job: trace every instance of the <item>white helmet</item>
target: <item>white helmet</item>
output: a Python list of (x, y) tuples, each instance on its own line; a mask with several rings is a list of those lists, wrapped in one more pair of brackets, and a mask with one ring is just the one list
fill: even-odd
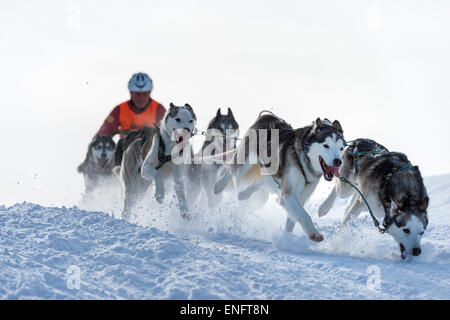
[(144, 92), (151, 91), (153, 87), (152, 81), (150, 77), (147, 74), (139, 72), (140, 73), (135, 73), (131, 78), (128, 83), (128, 88), (130, 92)]

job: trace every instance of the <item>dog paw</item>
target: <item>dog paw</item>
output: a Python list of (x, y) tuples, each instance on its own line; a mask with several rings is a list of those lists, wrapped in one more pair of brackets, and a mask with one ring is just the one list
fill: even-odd
[(187, 206), (183, 205), (180, 208), (181, 217), (184, 219), (189, 220), (190, 218), (189, 210), (188, 210)]
[(322, 235), (321, 234), (316, 232), (317, 233), (313, 233), (309, 235), (309, 238), (313, 241), (317, 242), (321, 242), (324, 239)]
[(321, 205), (318, 210), (318, 216), (320, 217), (324, 216), (328, 213), (329, 209), (328, 206)]
[(215, 183), (214, 188), (214, 193), (217, 194), (221, 193), (225, 188), (227, 185), (228, 181), (228, 177), (224, 176), (226, 177), (222, 177), (220, 180)]
[(131, 215), (132, 214), (128, 211), (123, 211), (122, 214), (122, 219), (126, 221), (130, 221)]
[(248, 193), (244, 191), (240, 191), (242, 192), (239, 192), (238, 197), (237, 195), (238, 200), (242, 201), (245, 200), (249, 199), (250, 197)]
[(160, 192), (156, 191), (154, 195), (158, 203), (163, 204), (164, 198), (164, 192)]
[(189, 213), (181, 213), (181, 217), (186, 220), (190, 220), (191, 217)]
[(220, 183), (220, 181), (218, 182), (214, 185), (214, 192), (216, 195), (220, 193), (223, 189), (223, 188)]

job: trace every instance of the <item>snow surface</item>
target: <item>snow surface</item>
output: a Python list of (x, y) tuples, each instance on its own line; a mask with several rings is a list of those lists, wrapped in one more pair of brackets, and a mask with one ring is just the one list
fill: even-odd
[[(344, 229), (340, 223), (347, 200), (339, 200), (327, 217), (317, 218), (317, 209), (328, 193), (332, 185), (322, 181), (306, 207), (325, 239), (320, 245), (309, 241), (297, 225), (292, 235), (284, 233), (283, 228), (286, 215), (272, 198), (264, 208), (256, 212), (237, 207), (236, 202), (229, 200), (219, 209), (213, 210), (197, 207), (191, 221), (182, 221), (171, 197), (162, 207), (149, 196), (146, 200), (149, 208), (138, 210), (133, 224), (117, 218), (121, 201), (116, 188), (107, 193), (110, 198), (69, 208), (46, 207), (26, 202), (8, 207), (0, 206), (0, 299), (450, 299), (450, 256), (448, 235), (450, 231), (450, 174), (425, 179), (430, 197), (429, 217), (430, 223), (422, 242), (422, 255), (405, 261), (400, 260), (398, 247), (390, 236), (378, 234), (366, 213)], [(374, 269), (379, 270), (380, 284), (378, 289), (370, 285)], [(80, 270), (79, 287), (73, 285), (74, 268)]]

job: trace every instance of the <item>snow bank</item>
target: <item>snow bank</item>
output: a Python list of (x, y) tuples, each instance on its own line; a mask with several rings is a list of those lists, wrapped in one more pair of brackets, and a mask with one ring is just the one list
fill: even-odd
[[(232, 202), (226, 203), (223, 208), (212, 211), (197, 207), (193, 219), (187, 222), (179, 218), (174, 199), (161, 206), (153, 203), (150, 196), (147, 203), (152, 208), (138, 211), (133, 224), (113, 217), (120, 212), (120, 200), (101, 204), (107, 213), (71, 208), (44, 207), (30, 203), (17, 204), (8, 208), (0, 205), (0, 298), (7, 299), (258, 299), (450, 299), (449, 215), (450, 174), (425, 179), (431, 200), (429, 209), (430, 223), (423, 240), (423, 253), (420, 257), (401, 262), (394, 239), (378, 234), (366, 214), (345, 229), (339, 224), (346, 201), (340, 201), (324, 219), (316, 217), (317, 208), (328, 192), (330, 184), (322, 183), (306, 207), (325, 237), (324, 243), (316, 244), (308, 240), (298, 225), (292, 234), (282, 233), (285, 214), (273, 200), (263, 209), (255, 213), (245, 212)], [(373, 270), (379, 273), (379, 287), (370, 286)]]

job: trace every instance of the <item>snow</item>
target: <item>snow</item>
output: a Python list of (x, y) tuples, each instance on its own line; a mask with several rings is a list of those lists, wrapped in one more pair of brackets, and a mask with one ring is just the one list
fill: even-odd
[[(317, 209), (333, 185), (322, 181), (306, 208), (326, 239), (318, 245), (307, 239), (298, 225), (292, 234), (283, 233), (285, 214), (272, 198), (264, 208), (255, 213), (238, 207), (235, 201), (229, 200), (219, 209), (212, 211), (198, 206), (191, 221), (182, 220), (170, 196), (165, 205), (156, 204), (150, 195), (147, 200), (148, 208), (139, 209), (132, 224), (118, 218), (120, 201), (113, 197), (104, 203), (79, 204), (79, 207), (46, 207), (27, 202), (19, 203), (9, 207), (0, 206), (0, 299), (450, 299), (450, 256), (448, 235), (450, 231), (450, 174), (426, 178), (425, 182), (430, 196), (429, 225), (422, 242), (423, 252), (421, 256), (402, 261), (393, 237), (378, 234), (366, 213), (347, 227), (341, 226), (342, 212), (348, 201), (339, 199), (327, 217), (317, 218)], [(380, 280), (378, 288), (371, 282), (378, 271)]]

